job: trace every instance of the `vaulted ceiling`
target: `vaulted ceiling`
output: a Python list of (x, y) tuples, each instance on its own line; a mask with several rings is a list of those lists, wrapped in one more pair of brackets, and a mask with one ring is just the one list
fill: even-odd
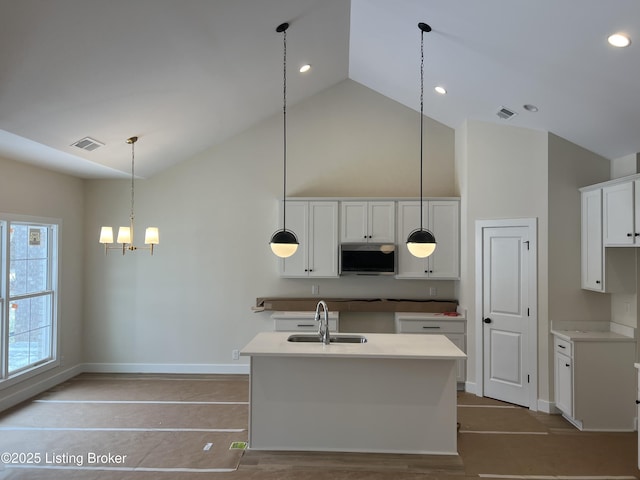
[[(469, 118), (549, 131), (610, 159), (640, 152), (640, 3), (636, 0), (221, 0), (0, 0), (0, 155), (87, 178), (121, 178), (130, 175), (130, 148), (124, 141), (133, 134), (140, 137), (136, 152), (136, 173), (145, 178), (182, 161), (282, 110), (282, 35), (274, 29), (285, 20), (291, 24), (287, 32), (288, 100), (289, 106), (348, 78), (419, 111), (420, 32), (416, 23), (428, 22), (434, 30), (425, 35), (425, 114), (455, 129)], [(629, 48), (612, 48), (605, 39), (616, 31), (632, 36)], [(105, 145), (89, 153), (71, 145), (87, 135)], [(507, 121), (495, 113), (503, 106), (516, 114)], [(308, 74), (297, 73), (302, 63), (313, 65)], [(447, 88), (446, 96), (432, 90), (437, 84)], [(524, 104), (536, 105), (538, 112), (526, 111)]]

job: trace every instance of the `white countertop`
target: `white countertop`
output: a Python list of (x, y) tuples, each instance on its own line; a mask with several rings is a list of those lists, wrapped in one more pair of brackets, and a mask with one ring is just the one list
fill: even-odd
[(555, 330), (551, 329), (551, 334), (558, 336), (558, 337), (568, 341), (597, 341), (620, 342), (635, 342), (634, 338), (610, 331), (594, 331), (572, 330)]
[[(443, 335), (395, 334), (376, 334), (372, 333), (360, 334), (367, 338), (367, 342), (362, 344), (334, 343), (325, 346), (321, 343), (293, 342), (286, 341), (293, 332), (262, 332), (257, 335), (241, 350), (240, 355), (245, 356), (282, 356), (376, 358), (403, 359), (457, 359), (466, 358), (465, 354), (448, 339)], [(357, 335), (349, 333), (343, 335)]]

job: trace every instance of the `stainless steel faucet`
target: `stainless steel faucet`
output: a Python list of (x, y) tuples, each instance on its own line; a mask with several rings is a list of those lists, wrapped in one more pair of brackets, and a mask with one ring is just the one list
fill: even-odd
[[(315, 313), (315, 321), (319, 322), (319, 328), (318, 332), (321, 340), (324, 345), (330, 345), (330, 337), (328, 317), (328, 307), (324, 300), (320, 300), (317, 305)], [(320, 317), (320, 309), (321, 305), (323, 309), (323, 318)]]

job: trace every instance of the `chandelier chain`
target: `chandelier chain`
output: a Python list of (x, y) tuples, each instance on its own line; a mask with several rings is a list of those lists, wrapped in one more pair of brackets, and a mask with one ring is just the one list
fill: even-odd
[[(134, 216), (134, 173), (135, 155), (134, 151), (135, 147), (135, 141), (131, 141), (132, 149), (132, 157), (131, 180), (131, 208), (130, 219), (132, 224), (133, 224)], [(133, 243), (133, 239), (132, 237), (132, 241)]]

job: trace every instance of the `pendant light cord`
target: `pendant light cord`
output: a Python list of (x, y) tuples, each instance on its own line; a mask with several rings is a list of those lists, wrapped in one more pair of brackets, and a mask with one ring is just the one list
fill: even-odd
[(420, 230), (423, 230), (423, 117), (424, 103), (423, 99), (424, 95), (424, 36), (425, 30), (421, 27), (421, 54), (420, 77)]
[(286, 164), (287, 154), (287, 142), (286, 131), (287, 131), (286, 124), (286, 96), (287, 86), (286, 82), (287, 78), (286, 71), (286, 59), (287, 55), (286, 46), (286, 27), (283, 31), (283, 231), (286, 231), (286, 188), (287, 168)]

